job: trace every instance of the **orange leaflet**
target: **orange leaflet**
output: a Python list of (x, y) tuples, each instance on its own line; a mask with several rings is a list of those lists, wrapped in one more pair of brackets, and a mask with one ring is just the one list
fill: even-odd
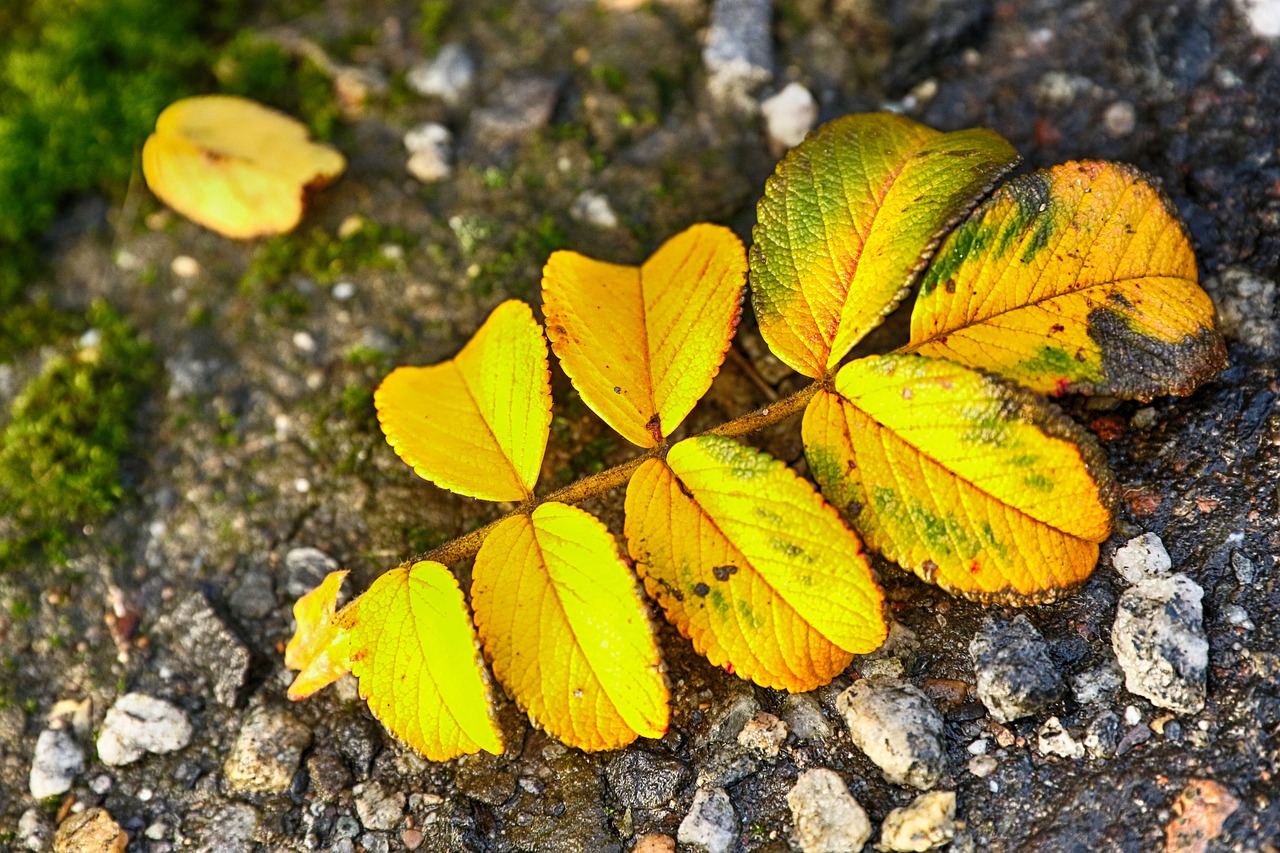
[(669, 239), (640, 268), (611, 264), (568, 251), (553, 252), (544, 270), (542, 287), (548, 335), (555, 353), (584, 400), (604, 421), (630, 441), (642, 447), (653, 447), (680, 424), (709, 387), (717, 374), (738, 323), (746, 262), (742, 242), (726, 227), (700, 223)]
[(427, 367), (400, 367), (387, 376), (374, 394), (380, 422), (389, 444), (420, 476), (459, 494), (495, 501), (517, 501), (531, 497), (540, 469), (551, 422), (551, 395), (546, 343), (528, 305), (513, 299), (499, 305), (454, 360)]
[(684, 440), (671, 448), (665, 461), (649, 459), (633, 475), (626, 494), (626, 535), (629, 551), (650, 595), (662, 606), (668, 618), (712, 663), (767, 687), (803, 692), (827, 683), (847, 666), (853, 654), (873, 651), (887, 635), (882, 615), (882, 596), (858, 540), (807, 482), (774, 458), (723, 437), (705, 436)]

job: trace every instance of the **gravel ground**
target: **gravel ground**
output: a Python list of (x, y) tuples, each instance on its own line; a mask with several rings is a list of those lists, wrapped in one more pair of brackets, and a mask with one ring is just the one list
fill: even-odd
[[(71, 305), (105, 297), (154, 343), (168, 376), (147, 402), (123, 508), (87, 534), (72, 564), (0, 577), (7, 699), (0, 708), (0, 846), (17, 849), (65, 849), (127, 850), (674, 850), (849, 850), (869, 838), (893, 849), (1024, 851), (1275, 851), (1280, 843), (1280, 506), (1280, 343), (1275, 282), (1280, 266), (1280, 10), (1275, 2), (921, 2), (719, 0), (457, 3), (432, 47), (416, 36), (417, 4), (332, 1), (290, 24), (289, 35), (353, 44), (342, 80), (350, 114), (336, 141), (351, 159), (348, 175), (318, 198), (300, 232), (354, 229), (354, 215), (382, 227), (374, 259), (350, 269), (317, 268), (262, 282), (251, 276), (255, 247), (226, 242), (135, 197), (106, 215), (90, 200), (60, 227), (49, 294)], [(1221, 309), (1233, 367), (1192, 396), (1147, 404), (1067, 401), (1067, 408), (1100, 436), (1127, 499), (1096, 574), (1062, 602), (1021, 611), (963, 603), (879, 564), (898, 627), (887, 650), (859, 660), (831, 686), (800, 697), (757, 688), (711, 667), (668, 627), (661, 633), (674, 699), (670, 733), (617, 752), (587, 756), (532, 730), (508, 702), (500, 712), (510, 751), (432, 765), (391, 741), (358, 701), (349, 678), (304, 703), (288, 703), (282, 656), (295, 597), (340, 565), (360, 589), (397, 562), (491, 519), (500, 509), (445, 495), (414, 477), (380, 439), (369, 394), (389, 366), (447, 358), (502, 298), (536, 296), (540, 264), (557, 245), (631, 263), (692, 221), (724, 221), (748, 237), (755, 201), (778, 153), (812, 120), (888, 106), (941, 129), (986, 125), (1008, 137), (1034, 167), (1090, 156), (1132, 162), (1156, 177), (1187, 220), (1206, 284)], [(556, 377), (558, 401), (546, 476), (560, 483), (627, 456)], [(788, 391), (747, 320), (739, 347), (691, 427), (719, 422), (765, 402), (743, 363)], [(793, 464), (802, 461), (795, 423), (761, 434), (758, 444)], [(620, 530), (620, 494), (590, 506)]]

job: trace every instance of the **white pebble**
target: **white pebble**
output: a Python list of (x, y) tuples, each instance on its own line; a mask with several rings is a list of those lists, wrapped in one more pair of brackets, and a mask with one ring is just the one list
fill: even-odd
[(332, 289), (331, 293), (334, 299), (341, 301), (345, 301), (351, 299), (356, 294), (356, 288), (354, 284), (350, 282), (343, 281), (335, 284)]
[(198, 261), (192, 257), (187, 255), (179, 255), (172, 260), (170, 266), (172, 273), (180, 278), (193, 278), (200, 274), (200, 266)]
[(761, 103), (761, 111), (765, 119), (768, 135), (772, 146), (779, 151), (798, 145), (812, 127), (818, 116), (818, 105), (812, 94), (801, 84), (792, 82), (776, 94)]
[(292, 339), (293, 345), (299, 350), (306, 353), (314, 353), (317, 347), (314, 337), (309, 333), (305, 331), (298, 331), (293, 334)]

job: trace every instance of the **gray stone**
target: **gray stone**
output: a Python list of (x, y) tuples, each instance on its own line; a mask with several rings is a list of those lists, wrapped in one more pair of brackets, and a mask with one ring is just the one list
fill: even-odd
[(455, 106), (463, 102), (472, 91), (476, 74), (476, 62), (464, 46), (457, 44), (445, 44), (433, 60), (418, 63), (411, 67), (406, 74), (405, 80), (408, 86), (420, 95), (438, 98), (450, 106)]
[(184, 824), (184, 834), (195, 837), (197, 853), (252, 853), (257, 847), (255, 836), (261, 818), (258, 810), (248, 804), (228, 802), (201, 814), (190, 831)]
[(325, 802), (331, 801), (352, 785), (353, 776), (341, 757), (330, 751), (317, 751), (308, 757), (306, 763), (310, 787), (320, 801)]
[(1060, 699), (1064, 691), (1064, 684), (1060, 673), (1050, 658), (1042, 636), (1024, 615), (1020, 615), (1007, 622), (988, 617), (970, 644), (970, 656), (974, 663), (977, 695), (996, 721), (1003, 723), (1035, 714)]
[(871, 835), (871, 826), (865, 811), (849, 791), (842, 778), (835, 771), (825, 768), (817, 768), (803, 772), (787, 795), (787, 802), (791, 813), (796, 845), (805, 853), (859, 853)]
[(695, 737), (695, 747), (718, 743), (734, 743), (743, 726), (762, 709), (750, 685), (734, 686), (742, 692), (735, 692), (726, 697), (718, 698), (707, 714), (707, 728)]
[(366, 853), (387, 853), (390, 849), (390, 845), (389, 841), (385, 835), (380, 833), (365, 833), (360, 836), (359, 841), (361, 846)]
[(1280, 37), (1280, 0), (1236, 0), (1237, 3), (1255, 34), (1264, 38), (1275, 38)]
[(1245, 267), (1237, 266), (1227, 268), (1203, 281), (1205, 290), (1212, 296), (1219, 313), (1221, 330), (1225, 336), (1235, 339), (1257, 350), (1263, 355), (1272, 356), (1280, 354), (1280, 324), (1277, 317), (1277, 291), (1276, 282), (1257, 274)]
[(403, 819), (406, 802), (405, 794), (385, 786), (377, 781), (358, 786), (353, 790), (357, 813), (363, 826), (369, 829), (386, 831), (396, 829)]
[(788, 694), (781, 703), (780, 714), (797, 740), (822, 743), (830, 739), (834, 733), (834, 729), (823, 713), (820, 702), (810, 694)]
[(1209, 648), (1203, 625), (1202, 588), (1183, 573), (1144, 581), (1125, 592), (1120, 598), (1112, 631), (1112, 645), (1125, 676), (1126, 689), (1149, 700), (1155, 705), (1181, 713), (1194, 713), (1204, 707)]
[(837, 707), (845, 720), (853, 741), (882, 771), (889, 782), (924, 789), (933, 788), (946, 770), (946, 760), (943, 718), (924, 693), (909, 682), (883, 677), (860, 679), (837, 698)]
[(32, 796), (37, 799), (63, 794), (70, 789), (76, 777), (84, 768), (85, 761), (82, 749), (70, 731), (57, 729), (46, 729), (37, 737), (29, 778), (29, 789)]
[(340, 570), (340, 564), (331, 557), (318, 549), (311, 547), (300, 547), (289, 550), (284, 559), (286, 590), (290, 598), (296, 600), (321, 584), (329, 573)]
[(761, 112), (764, 118), (771, 150), (780, 153), (800, 143), (813, 126), (818, 116), (818, 105), (811, 92), (800, 83), (792, 82), (777, 93), (761, 103)]
[(1120, 739), (1120, 719), (1111, 709), (1105, 709), (1088, 724), (1083, 741), (1084, 748), (1089, 756), (1094, 759), (1104, 759), (1114, 755)]
[(955, 834), (956, 795), (954, 791), (936, 791), (919, 795), (907, 806), (893, 809), (886, 817), (881, 828), (881, 837), (876, 847), (884, 850), (917, 853), (944, 846), (952, 840)]
[(308, 727), (290, 713), (282, 709), (266, 706), (258, 706), (251, 710), (242, 724), (236, 740), (223, 766), (227, 783), (232, 791), (247, 792), (280, 793), (288, 789), (299, 766), (303, 751), (311, 744), (312, 732)]
[(1094, 668), (1077, 674), (1071, 678), (1071, 687), (1074, 698), (1080, 705), (1094, 705), (1105, 704), (1111, 701), (1122, 686), (1123, 676), (1113, 660), (1108, 659), (1105, 663)]
[(1063, 758), (1075, 760), (1084, 757), (1085, 747), (1071, 736), (1062, 725), (1058, 717), (1052, 715), (1039, 729), (1037, 735), (1037, 747), (1042, 755), (1055, 755)]
[(776, 758), (788, 734), (787, 725), (775, 715), (761, 712), (747, 721), (737, 738), (739, 745), (769, 759)]
[(722, 788), (704, 788), (696, 792), (689, 811), (679, 826), (677, 839), (680, 843), (705, 853), (728, 853), (737, 841), (739, 830), (739, 821), (727, 793)]
[(241, 581), (229, 598), (228, 603), (239, 617), (252, 620), (265, 618), (274, 611), (277, 605), (271, 577), (267, 572), (259, 570), (251, 570), (244, 575)]
[(1244, 553), (1238, 550), (1232, 550), (1231, 555), (1230, 562), (1238, 583), (1243, 587), (1252, 584), (1255, 576), (1255, 564)]
[(773, 53), (771, 29), (772, 7), (770, 0), (715, 0), (712, 6), (711, 19), (703, 54), (703, 61), (708, 73), (708, 89), (714, 98), (727, 105), (745, 107), (753, 104), (747, 96), (773, 78)]
[(693, 779), (693, 774), (687, 765), (677, 759), (658, 756), (642, 750), (627, 750), (615, 754), (605, 766), (605, 777), (614, 794), (623, 805), (630, 808), (658, 808), (677, 796)]
[(17, 830), (18, 839), (24, 849), (32, 851), (42, 851), (50, 849), (54, 832), (54, 827), (42, 809), (34, 807), (23, 812), (18, 821)]
[(584, 191), (575, 200), (570, 209), (570, 214), (575, 220), (589, 224), (602, 229), (612, 229), (617, 227), (619, 222), (607, 196), (595, 191)]
[(1159, 536), (1151, 531), (1129, 540), (1115, 552), (1112, 558), (1113, 566), (1131, 586), (1144, 580), (1167, 575), (1171, 568), (1171, 560)]
[(170, 650), (182, 665), (183, 671), (200, 677), (209, 684), (215, 698), (224, 705), (232, 707), (238, 704), (251, 661), (250, 650), (214, 609), (203, 592), (196, 590), (180, 601), (176, 608), (158, 619), (155, 632), (165, 639)]
[(471, 121), (472, 130), (480, 140), (490, 144), (516, 143), (549, 124), (558, 96), (559, 84), (553, 79), (534, 77), (517, 77), (505, 80), (498, 86), (488, 105), (474, 112)]
[(184, 712), (169, 702), (139, 693), (130, 693), (119, 698), (107, 712), (97, 740), (98, 757), (109, 766), (122, 766), (136, 761), (148, 753), (165, 754), (181, 749), (191, 741), (193, 729)]
[(404, 140), (405, 148), (411, 155), (406, 167), (412, 176), (425, 184), (443, 179), (452, 175), (453, 141), (452, 133), (442, 124), (427, 122), (416, 126), (406, 133)]
[(716, 750), (699, 766), (696, 780), (698, 787), (726, 787), (736, 784), (761, 769), (761, 760), (755, 751), (734, 743)]

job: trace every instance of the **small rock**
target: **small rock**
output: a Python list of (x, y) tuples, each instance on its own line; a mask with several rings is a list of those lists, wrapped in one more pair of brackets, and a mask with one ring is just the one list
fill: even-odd
[(1114, 755), (1120, 739), (1120, 719), (1112, 710), (1104, 710), (1088, 724), (1083, 742), (1086, 751), (1092, 759), (1104, 759)]
[(971, 774), (979, 778), (984, 778), (994, 772), (998, 769), (998, 761), (992, 756), (983, 754), (976, 756), (970, 759), (967, 765), (967, 768)]
[(719, 743), (735, 743), (738, 735), (749, 720), (762, 710), (753, 691), (747, 687), (724, 698), (719, 698), (707, 714), (707, 729), (695, 736), (695, 746)]
[(490, 144), (519, 142), (531, 134), (549, 124), (558, 96), (559, 84), (553, 79), (530, 77), (518, 77), (505, 80), (498, 86), (489, 105), (475, 111), (471, 120), (471, 126), (477, 137)]
[(737, 739), (739, 744), (767, 758), (776, 758), (788, 733), (787, 725), (777, 717), (771, 714), (760, 712), (748, 721), (739, 734)]
[(1019, 615), (1007, 623), (988, 616), (970, 644), (970, 656), (974, 663), (977, 695), (996, 721), (1003, 723), (1035, 714), (1061, 698), (1064, 688), (1061, 675), (1051, 659), (1042, 636), (1024, 615)]
[(1068, 759), (1081, 759), (1085, 753), (1085, 747), (1078, 742), (1066, 731), (1058, 717), (1052, 716), (1038, 729), (1037, 746), (1042, 755), (1055, 755)]
[(23, 812), (18, 821), (17, 830), (18, 837), (24, 849), (32, 851), (43, 851), (49, 849), (54, 830), (52, 825), (41, 808), (33, 807)]
[(610, 787), (621, 803), (628, 808), (658, 808), (673, 798), (693, 780), (693, 774), (687, 765), (676, 759), (663, 757), (641, 750), (628, 750), (617, 753), (605, 766), (605, 777)]
[(1225, 822), (1242, 804), (1228, 789), (1212, 779), (1191, 779), (1173, 806), (1177, 815), (1166, 827), (1166, 853), (1204, 853), (1210, 841), (1215, 840), (1221, 833)]
[(179, 278), (189, 279), (198, 276), (200, 272), (200, 263), (194, 258), (187, 255), (178, 255), (171, 260), (170, 268), (172, 273)]
[(97, 742), (98, 757), (109, 766), (122, 766), (138, 760), (146, 753), (170, 753), (185, 747), (191, 740), (193, 729), (184, 712), (169, 702), (139, 693), (130, 693), (119, 698), (107, 712)]
[(810, 693), (787, 694), (782, 702), (780, 710), (782, 718), (793, 735), (799, 740), (814, 743), (823, 743), (830, 739), (835, 731), (823, 713), (820, 703)]
[(1235, 628), (1239, 628), (1245, 631), (1250, 631), (1255, 630), (1256, 626), (1251, 619), (1247, 610), (1243, 606), (1232, 604), (1225, 607), (1222, 612), (1224, 622), (1228, 625)]
[(318, 750), (308, 757), (306, 763), (310, 785), (319, 801), (326, 802), (336, 799), (338, 795), (350, 788), (353, 778), (345, 763), (340, 757), (332, 752)]
[(406, 801), (404, 794), (375, 781), (359, 786), (355, 789), (355, 806), (363, 827), (375, 830), (393, 830), (398, 826), (403, 818)]
[(1111, 659), (1105, 663), (1092, 669), (1079, 673), (1071, 678), (1071, 687), (1074, 698), (1080, 705), (1095, 705), (1109, 703), (1122, 686), (1122, 674)]
[(761, 103), (761, 111), (765, 121), (771, 149), (778, 154), (799, 144), (813, 126), (818, 116), (818, 105), (809, 90), (799, 83), (792, 82), (776, 94)]
[(53, 846), (54, 853), (124, 853), (128, 845), (129, 837), (104, 808), (89, 808), (82, 812), (68, 816), (59, 826), (55, 835)]
[(1127, 101), (1116, 101), (1109, 105), (1103, 113), (1103, 125), (1108, 135), (1114, 138), (1122, 138), (1131, 134), (1135, 129), (1137, 122), (1136, 110), (1133, 104)]
[(1141, 725), (1133, 727), (1122, 737), (1117, 745), (1114, 753), (1117, 757), (1122, 756), (1137, 746), (1146, 742), (1151, 739), (1153, 733), (1149, 727)]
[(452, 172), (452, 133), (442, 124), (427, 122), (416, 126), (405, 134), (404, 143), (406, 149), (411, 155), (406, 167), (412, 176), (424, 183), (429, 183), (449, 177)]
[(677, 844), (676, 840), (666, 835), (655, 833), (651, 833), (638, 837), (630, 853), (677, 853)]
[(1255, 576), (1255, 567), (1252, 561), (1242, 552), (1238, 550), (1232, 550), (1230, 562), (1238, 583), (1242, 586), (1248, 586), (1252, 584)]
[(418, 63), (411, 67), (406, 74), (405, 80), (408, 86), (420, 95), (438, 98), (448, 105), (455, 106), (463, 102), (471, 92), (476, 77), (476, 62), (466, 48), (458, 44), (447, 44), (442, 47), (434, 59)]
[(1204, 707), (1208, 661), (1208, 643), (1202, 621), (1202, 588), (1182, 573), (1172, 576), (1143, 581), (1123, 593), (1119, 600), (1112, 630), (1112, 645), (1125, 676), (1126, 689), (1149, 700), (1155, 705), (1181, 713), (1194, 713)]
[(578, 221), (603, 229), (612, 229), (618, 227), (619, 221), (608, 199), (604, 194), (593, 191), (584, 191), (575, 200), (570, 209), (570, 216)]
[(722, 788), (702, 788), (695, 794), (689, 811), (679, 826), (677, 840), (681, 843), (706, 853), (728, 853), (737, 841), (739, 830), (739, 821), (727, 793)]
[(286, 580), (286, 590), (291, 599), (299, 598), (321, 584), (329, 573), (340, 570), (340, 566), (336, 560), (318, 549), (311, 547), (301, 547), (288, 550), (284, 560)]
[(730, 787), (760, 770), (761, 761), (756, 752), (736, 744), (716, 750), (699, 767), (696, 779), (697, 787)]
[(877, 845), (881, 850), (919, 852), (944, 846), (952, 840), (955, 834), (955, 820), (956, 796), (954, 791), (936, 791), (920, 795), (908, 806), (893, 809), (882, 823), (880, 840)]
[[(1255, 349), (1265, 356), (1280, 355), (1280, 325), (1276, 324), (1277, 287), (1275, 281), (1257, 274), (1245, 267), (1233, 266), (1205, 279), (1204, 288), (1212, 297), (1218, 309), (1222, 333)], [(1272, 0), (1279, 5), (1280, 0)]]
[(772, 7), (770, 0), (714, 0), (711, 11), (711, 19), (703, 54), (703, 61), (708, 73), (708, 89), (713, 97), (723, 104), (740, 108), (751, 108), (755, 105), (749, 98), (749, 94), (773, 78), (773, 53), (771, 27)]
[(228, 603), (239, 617), (249, 620), (256, 620), (265, 618), (275, 610), (277, 604), (270, 575), (266, 571), (252, 570), (244, 574), (239, 584), (229, 598)]
[(424, 833), (417, 829), (406, 829), (401, 834), (401, 841), (409, 851), (416, 851), (422, 844), (425, 839)]
[(348, 281), (342, 281), (335, 284), (331, 290), (331, 294), (334, 299), (340, 301), (346, 301), (354, 297), (357, 291), (355, 284)]
[(1264, 38), (1273, 38), (1280, 37), (1280, 0), (1237, 0), (1237, 4), (1246, 17), (1255, 34)]
[(188, 830), (188, 820), (184, 820), (182, 832), (190, 838), (193, 834), (197, 842), (194, 849), (199, 853), (251, 853), (258, 848), (254, 838), (262, 819), (256, 808), (244, 803), (229, 802), (201, 813), (198, 825)]
[(211, 683), (212, 692), (219, 702), (232, 708), (238, 703), (251, 661), (250, 650), (214, 609), (203, 592), (198, 590), (185, 597), (173, 610), (157, 620), (156, 633), (165, 638), (174, 655), (183, 665), (183, 671), (203, 674), (205, 680)]
[(46, 729), (37, 737), (29, 777), (29, 789), (32, 796), (37, 799), (63, 794), (70, 789), (76, 777), (85, 767), (83, 751), (70, 731), (57, 729)]
[(312, 734), (311, 729), (287, 711), (267, 706), (258, 706), (250, 711), (223, 766), (228, 786), (234, 791), (279, 793), (288, 789), (300, 763), (303, 751), (310, 745)]
[(943, 718), (922, 691), (908, 682), (881, 677), (860, 680), (837, 697), (837, 706), (846, 721), (852, 740), (882, 771), (889, 782), (924, 789), (933, 787), (945, 771), (946, 760)]
[(1154, 533), (1149, 532), (1129, 540), (1114, 553), (1112, 560), (1113, 565), (1131, 586), (1142, 581), (1167, 575), (1171, 568), (1171, 560), (1159, 536)]
[(840, 851), (860, 852), (871, 834), (871, 826), (865, 811), (849, 791), (843, 779), (834, 771), (826, 768), (817, 768), (803, 772), (787, 795), (787, 801), (791, 812), (796, 845), (805, 853), (836, 853)]

